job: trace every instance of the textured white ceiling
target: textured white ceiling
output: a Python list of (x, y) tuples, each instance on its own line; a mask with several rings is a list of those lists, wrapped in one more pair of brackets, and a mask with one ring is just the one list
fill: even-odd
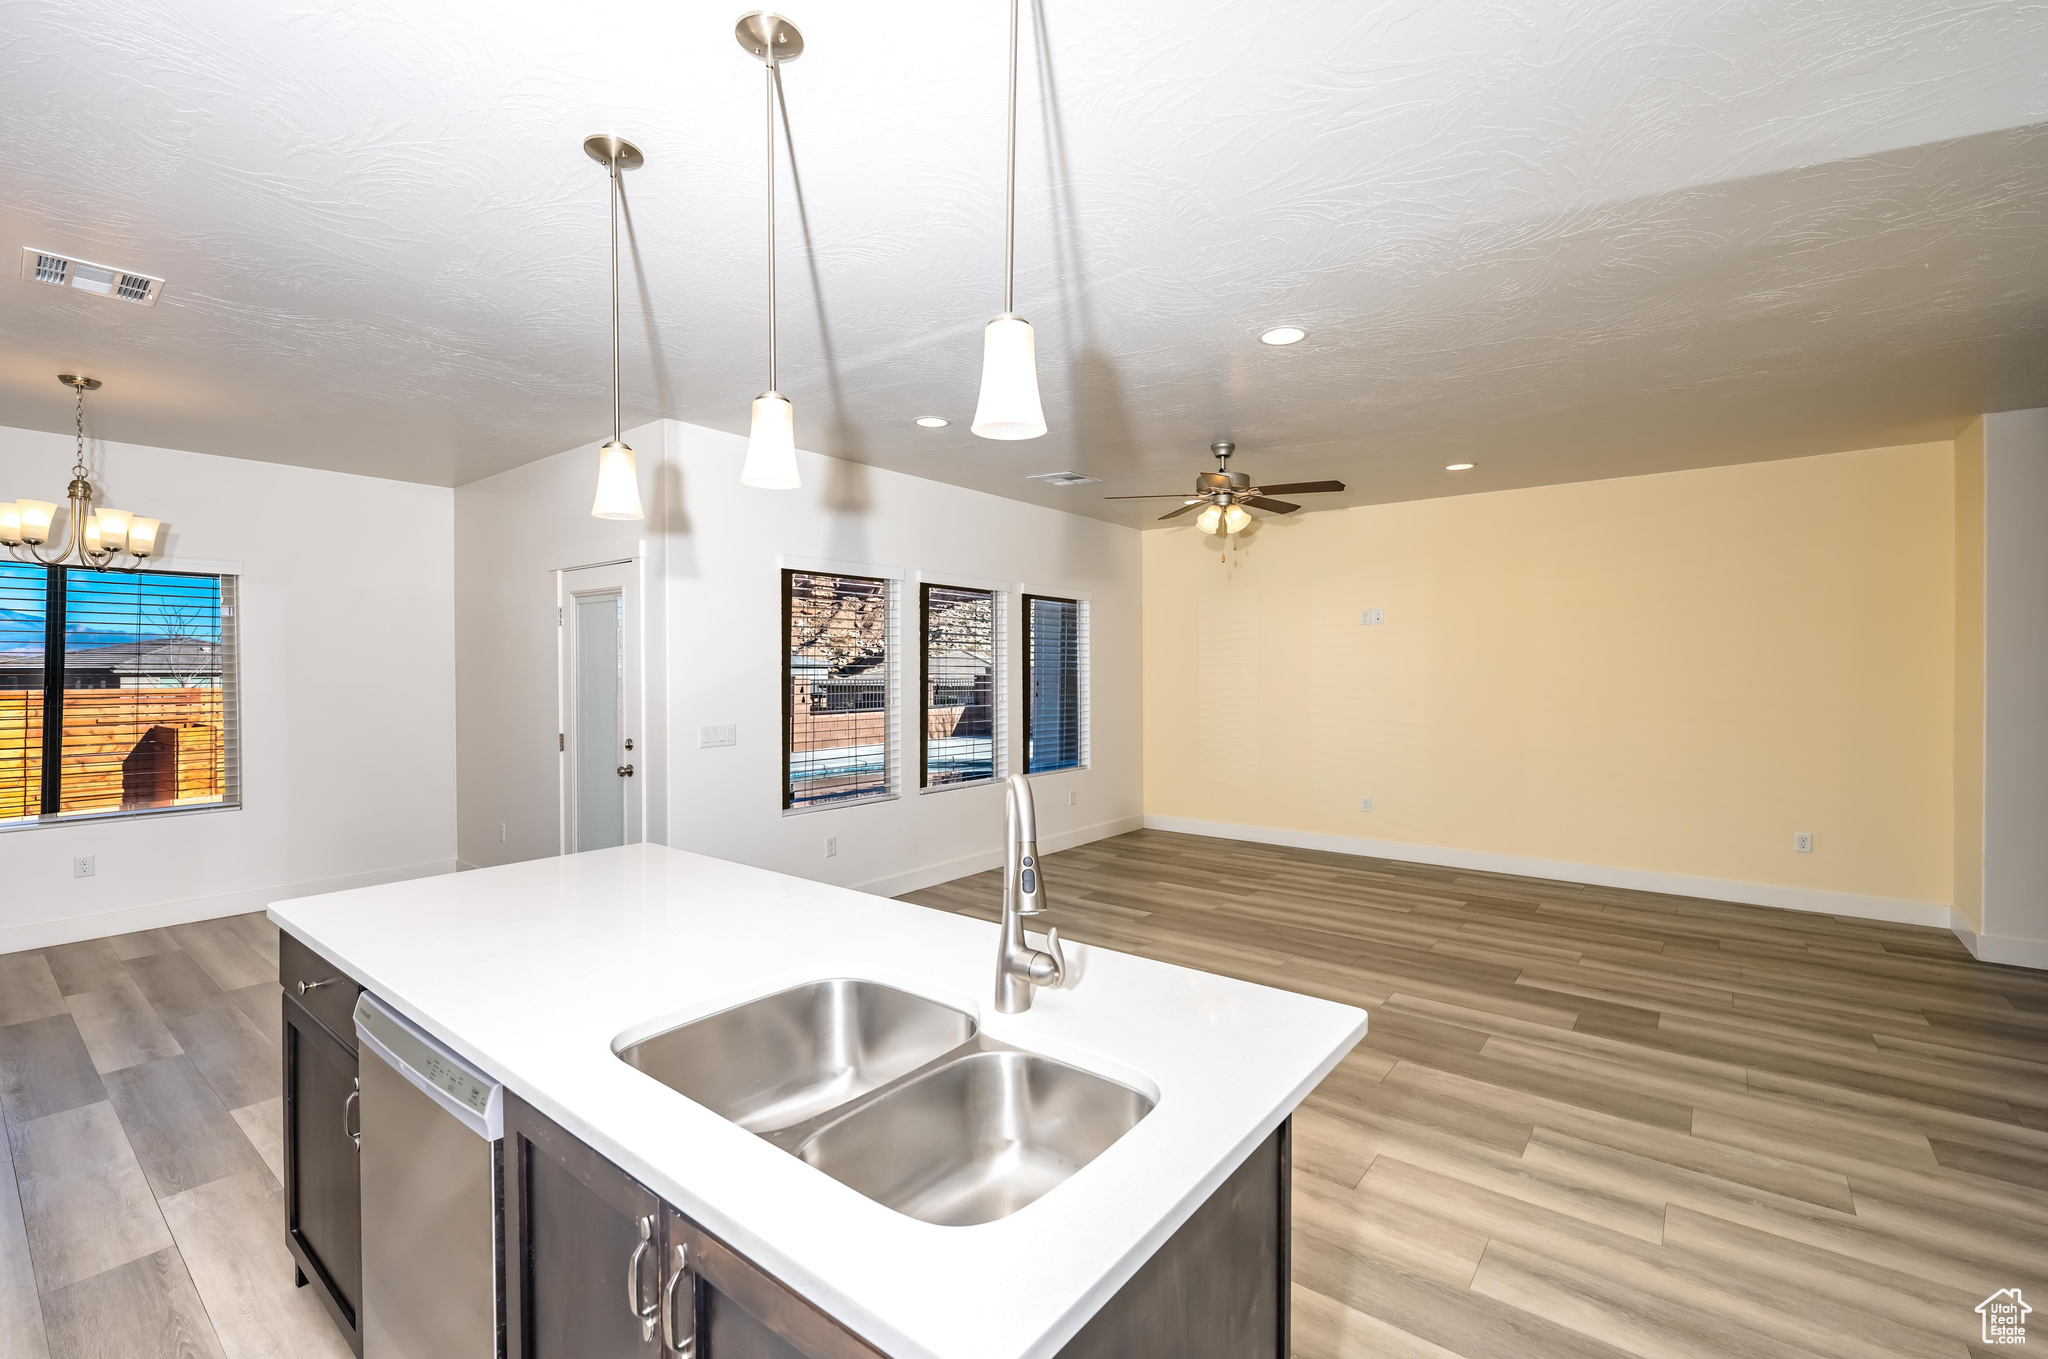
[[(2006, 0), (1768, 3), (1242, 0), (1027, 1), (1017, 307), (1037, 325), (1050, 436), (997, 444), (970, 435), (981, 326), (999, 307), (1003, 0), (790, 1), (810, 49), (785, 71), (796, 177), (784, 156), (782, 386), (797, 402), (800, 442), (823, 452), (1133, 523), (1166, 507), (1112, 507), (1100, 495), (1179, 488), (1226, 436), (1257, 479), (1346, 478), (1352, 504), (1945, 436), (1972, 412), (2048, 402), (2048, 8)], [(46, 246), (168, 277), (163, 301), (147, 310), (0, 277), (0, 425), (69, 429), (60, 369), (104, 377), (93, 426), (108, 438), (455, 484), (599, 437), (606, 431), (605, 190), (581, 137), (617, 129), (643, 146), (650, 164), (628, 176), (634, 238), (627, 316), (627, 423), (660, 414), (737, 431), (766, 380), (761, 207), (761, 68), (729, 36), (742, 6), (681, 3), (304, 3), (0, 0), (0, 247)], [(1259, 346), (1257, 332), (1285, 320), (1314, 332), (1290, 350)], [(1104, 484), (1050, 489), (1023, 477), (1072, 467)], [(1461, 479), (1440, 470), (1456, 456), (1482, 464)]]

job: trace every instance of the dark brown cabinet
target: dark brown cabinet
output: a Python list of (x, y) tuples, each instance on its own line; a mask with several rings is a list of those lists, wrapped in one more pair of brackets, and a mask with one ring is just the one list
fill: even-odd
[(360, 988), (289, 935), (281, 938), (280, 980), (283, 986), (283, 1125), (287, 1243), (302, 1285), (312, 1287), (358, 1356), (363, 1352), (359, 1318), (362, 1279), (360, 1185), (356, 1121), (358, 1056), (352, 1021), (343, 1023)]
[[(886, 1359), (877, 1350), (656, 1196), (606, 1159), (508, 1091), (505, 1103), (504, 1204), (507, 1359)], [(1061, 1351), (1061, 1359), (1284, 1359), (1288, 1352), (1289, 1126), (1283, 1123)]]
[(877, 1351), (663, 1202), (617, 1167), (510, 1093), (506, 1096), (504, 1171), (507, 1359), (657, 1359), (678, 1354), (703, 1359), (881, 1359)]

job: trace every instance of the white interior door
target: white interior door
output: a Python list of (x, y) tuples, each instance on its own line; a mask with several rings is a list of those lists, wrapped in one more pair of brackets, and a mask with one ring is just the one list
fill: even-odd
[(644, 840), (643, 790), (648, 776), (641, 697), (640, 603), (636, 562), (561, 570), (560, 585), (563, 838), (565, 853), (606, 848)]

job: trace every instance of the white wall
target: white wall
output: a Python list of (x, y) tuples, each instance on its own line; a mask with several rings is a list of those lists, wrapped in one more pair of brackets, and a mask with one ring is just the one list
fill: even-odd
[[(1139, 536), (1130, 529), (895, 473), (802, 453), (803, 490), (772, 493), (739, 485), (744, 438), (670, 421), (627, 433), (640, 456), (646, 523), (603, 523), (588, 516), (595, 466), (594, 444), (463, 487), (456, 494), (461, 860), (478, 866), (555, 854), (559, 848), (555, 597), (552, 570), (638, 554), (645, 567), (651, 633), (646, 643), (649, 746), (656, 785), (649, 787), (648, 838), (816, 879), (885, 892), (902, 892), (1000, 863), (1002, 792), (994, 786), (919, 793), (907, 730), (900, 798), (785, 816), (780, 803), (780, 562), (791, 557), (904, 571), (907, 638), (916, 574), (970, 585), (999, 580), (1010, 587), (1011, 767), (1020, 745), (1014, 691), (1018, 587), (1091, 598), (1091, 767), (1035, 780), (1043, 843), (1058, 848), (1140, 825)], [(698, 749), (699, 726), (737, 723), (736, 747)], [(915, 688), (914, 652), (904, 650), (903, 703)], [(839, 856), (824, 857), (824, 838), (838, 836)]]
[[(167, 521), (165, 568), (232, 569), (240, 578), (242, 809), (0, 831), (0, 953), (259, 908), (273, 900), (447, 870), (455, 859), (451, 490), (131, 444), (92, 446), (95, 482), (106, 502)], [(61, 500), (74, 450), (68, 437), (0, 427), (0, 496)], [(75, 879), (69, 860), (85, 853), (96, 857), (95, 877)]]
[(2048, 408), (1984, 416), (1985, 628), (1983, 932), (1977, 941), (1978, 957), (2048, 968)]

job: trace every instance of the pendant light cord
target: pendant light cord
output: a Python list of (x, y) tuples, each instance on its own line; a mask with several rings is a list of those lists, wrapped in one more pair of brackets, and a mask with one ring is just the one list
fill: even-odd
[(1008, 108), (1006, 176), (1004, 314), (1014, 312), (1015, 203), (1018, 70), (1019, 0), (1010, 0)]
[(619, 204), (622, 188), (618, 155), (615, 149), (609, 159), (609, 176), (611, 183), (611, 329), (613, 443), (622, 442), (620, 407), (620, 306), (619, 279)]
[(778, 372), (775, 158), (775, 109), (779, 84), (779, 64), (775, 58), (773, 41), (771, 36), (765, 66), (766, 114), (766, 161), (768, 320), (768, 332), (770, 355), (770, 391), (779, 391)]

